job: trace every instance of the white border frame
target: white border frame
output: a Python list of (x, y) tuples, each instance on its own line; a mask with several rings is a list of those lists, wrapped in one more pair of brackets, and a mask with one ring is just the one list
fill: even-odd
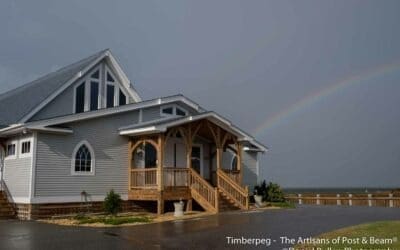
[[(127, 92), (119, 81), (117, 75), (115, 74), (114, 73), (106, 63), (105, 66), (104, 74), (105, 90), (105, 96), (104, 94), (105, 102), (105, 106), (103, 107), (107, 108), (107, 85), (113, 85), (114, 87), (114, 105), (113, 107), (122, 106), (124, 105), (119, 105), (119, 93), (120, 91), (124, 94), (126, 98), (125, 105), (128, 104), (129, 104), (129, 94), (127, 94)], [(114, 82), (111, 82), (107, 80), (107, 74), (111, 74), (110, 75), (114, 80)], [(111, 108), (113, 108), (112, 107), (108, 107)]]
[[(15, 140), (11, 140), (7, 142), (6, 141), (5, 155), (4, 160), (7, 161), (5, 160), (10, 160), (17, 159), (18, 151), (18, 140), (14, 139)], [(14, 155), (8, 156), (8, 146), (14, 144), (15, 146), (15, 150)]]
[[(23, 158), (32, 157), (33, 151), (33, 138), (23, 138), (25, 139), (20, 139), (19, 142), (19, 158)], [(29, 153), (22, 153), (22, 144), (25, 142), (30, 142), (30, 149)]]
[[(184, 108), (176, 104), (169, 104), (171, 105), (160, 106), (160, 116), (163, 117), (183, 117), (188, 116), (189, 112)], [(173, 109), (172, 114), (167, 114), (162, 112), (164, 108), (165, 109), (167, 108), (171, 108)], [(177, 114), (177, 108), (178, 108), (184, 112), (185, 114), (184, 116), (178, 115)]]
[[(98, 101), (97, 110), (101, 109), (101, 98), (102, 80), (101, 75), (102, 77), (102, 69), (101, 65), (98, 65), (98, 66), (87, 72), (86, 77), (80, 79), (75, 82), (73, 89), (73, 107), (72, 112), (73, 114), (77, 114), (76, 109), (76, 89), (83, 84), (84, 84), (84, 91), (85, 89), (84, 98), (84, 110), (83, 112), (93, 111), (95, 110), (90, 110), (91, 98), (91, 81), (98, 82), (99, 86), (98, 87)], [(99, 79), (93, 78), (91, 76), (94, 72), (99, 71)]]
[[(74, 176), (94, 176), (95, 174), (95, 154), (94, 150), (91, 145), (87, 140), (82, 140), (76, 145), (72, 153), (71, 160), (71, 175)], [(89, 172), (79, 172), (75, 171), (75, 156), (77, 152), (82, 145), (84, 145), (88, 148), (91, 155), (91, 171)]]

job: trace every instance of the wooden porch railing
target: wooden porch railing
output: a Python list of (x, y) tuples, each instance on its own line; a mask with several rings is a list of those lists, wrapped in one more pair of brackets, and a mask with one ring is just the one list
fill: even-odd
[(164, 182), (164, 186), (167, 187), (181, 187), (185, 186), (188, 187), (189, 185), (189, 168), (181, 168), (165, 167), (163, 168)]
[(205, 210), (213, 212), (218, 212), (219, 210), (219, 203), (218, 199), (219, 195), (218, 193), (218, 189), (213, 187), (205, 180), (194, 170), (190, 168), (189, 173), (190, 171), (190, 185), (192, 197), (202, 206)]
[(131, 188), (156, 188), (157, 186), (157, 168), (145, 168), (141, 169), (131, 169)]
[(222, 169), (226, 175), (227, 174), (234, 182), (239, 183), (241, 183), (240, 178), (240, 170), (234, 170), (226, 169)]
[(223, 192), (239, 206), (240, 208), (248, 210), (249, 208), (249, 196), (248, 187), (243, 187), (238, 184), (238, 183), (231, 179), (231, 177), (222, 170), (218, 168), (217, 173), (217, 178), (218, 186), (222, 192)]

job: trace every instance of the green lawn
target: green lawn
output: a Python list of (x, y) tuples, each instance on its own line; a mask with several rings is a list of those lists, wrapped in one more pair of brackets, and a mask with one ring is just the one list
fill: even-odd
[(267, 202), (267, 206), (270, 206), (284, 208), (295, 208), (295, 207), (294, 203), (289, 202), (285, 201), (287, 202)]
[[(349, 227), (326, 233), (313, 238), (322, 239), (327, 239), (329, 242), (325, 244), (301, 244), (296, 246), (295, 249), (313, 249), (313, 247), (320, 247), (321, 250), (327, 249), (332, 250), (337, 250), (346, 248), (353, 250), (380, 249), (395, 250), (400, 249), (400, 221), (384, 221), (366, 224)], [(338, 243), (334, 242), (338, 240)]]
[(148, 223), (152, 221), (151, 218), (142, 216), (100, 216), (92, 217), (82, 216), (78, 216), (74, 219), (78, 221), (78, 224), (85, 224), (102, 223), (108, 225), (118, 225), (132, 223)]

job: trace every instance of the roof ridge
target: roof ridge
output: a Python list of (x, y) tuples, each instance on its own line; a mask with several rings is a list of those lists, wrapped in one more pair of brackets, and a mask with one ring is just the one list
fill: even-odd
[(46, 79), (53, 76), (58, 73), (60, 73), (70, 68), (80, 64), (86, 61), (88, 61), (98, 57), (109, 50), (108, 48), (103, 50), (102, 50), (91, 55), (80, 60), (62, 67), (54, 71), (41, 76), (40, 77), (33, 80), (22, 85), (0, 94), (0, 100), (8, 96), (13, 93), (23, 89), (29, 87), (38, 82)]

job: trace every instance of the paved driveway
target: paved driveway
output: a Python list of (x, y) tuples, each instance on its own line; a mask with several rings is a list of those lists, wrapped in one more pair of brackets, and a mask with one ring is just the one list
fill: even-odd
[[(202, 249), (253, 248), (249, 246), (233, 246), (227, 244), (227, 237), (270, 238), (277, 241), (266, 249), (281, 249), (287, 246), (280, 244), (280, 237), (284, 236), (291, 237), (301, 236), (306, 237), (314, 236), (327, 231), (351, 225), (380, 220), (400, 220), (400, 209), (396, 208), (360, 207), (312, 206), (302, 206), (296, 209), (280, 210), (269, 210), (261, 212), (237, 213), (228, 213), (197, 219), (139, 226), (112, 228), (96, 228), (66, 227), (34, 222), (8, 221), (0, 221), (0, 249), (94, 249), (98, 250), (103, 249)], [(266, 245), (255, 249), (265, 249)]]

